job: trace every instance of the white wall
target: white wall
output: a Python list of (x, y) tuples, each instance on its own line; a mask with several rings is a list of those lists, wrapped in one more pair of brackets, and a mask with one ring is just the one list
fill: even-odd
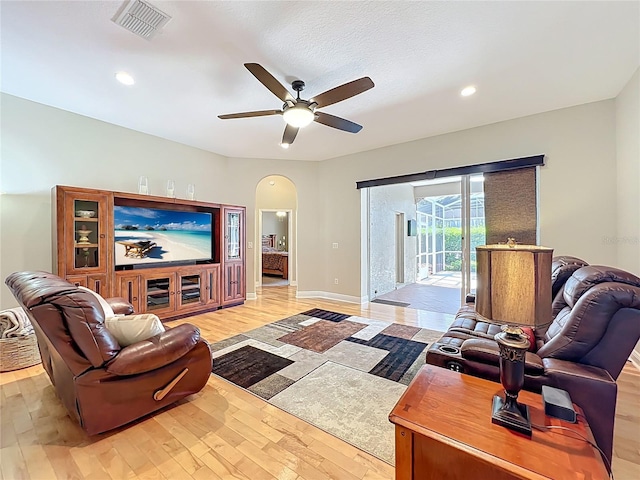
[(617, 231), (612, 233), (610, 239), (617, 247), (618, 265), (622, 268), (640, 276), (640, 67), (617, 97), (615, 104), (616, 110), (617, 184), (616, 210), (617, 214)]
[[(616, 135), (617, 157), (617, 233), (611, 240), (617, 246), (618, 260), (618, 265), (622, 268), (640, 276), (640, 68), (639, 68), (616, 99)], [(640, 340), (631, 356), (640, 367)]]
[[(247, 206), (247, 238), (256, 238), (256, 185), (267, 175), (284, 175), (295, 184), (298, 194), (298, 286), (300, 291), (325, 291), (356, 298), (366, 295), (361, 280), (361, 195), (356, 188), (355, 181), (546, 153), (547, 165), (540, 169), (540, 215), (541, 243), (554, 248), (556, 254), (572, 254), (591, 262), (619, 266), (618, 246), (603, 241), (604, 236), (617, 232), (616, 207), (617, 191), (621, 188), (635, 189), (636, 179), (617, 177), (616, 168), (615, 100), (608, 100), (545, 113), (319, 162), (308, 162), (228, 158), (3, 94), (2, 100), (2, 175), (0, 186), (2, 192), (0, 272), (3, 279), (12, 271), (37, 268), (51, 269), (49, 190), (55, 183), (135, 192), (139, 175), (148, 175), (152, 192), (162, 192), (167, 178), (175, 179), (177, 191), (183, 193), (187, 183), (196, 183), (196, 198)], [(247, 278), (255, 278), (255, 256), (247, 255)], [(14, 301), (3, 285), (0, 306)], [(332, 242), (339, 242), (339, 249), (332, 249)], [(253, 285), (247, 285), (248, 293), (255, 291)], [(333, 278), (340, 278), (340, 285), (334, 285)]]
[(413, 192), (413, 187), (407, 184), (375, 187), (371, 189), (370, 194), (369, 219), (370, 223), (370, 257), (371, 283), (370, 290), (373, 298), (389, 292), (396, 288), (396, 213), (404, 213), (403, 237), (404, 245), (404, 283), (413, 283), (416, 279), (416, 262), (417, 246), (416, 237), (407, 236), (407, 220), (416, 219), (416, 210)]

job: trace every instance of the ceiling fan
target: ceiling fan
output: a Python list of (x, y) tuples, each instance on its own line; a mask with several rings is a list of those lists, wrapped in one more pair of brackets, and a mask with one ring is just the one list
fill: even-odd
[(277, 80), (265, 69), (257, 63), (245, 63), (244, 65), (263, 85), (284, 102), (281, 110), (265, 110), (221, 115), (217, 118), (224, 119), (244, 118), (261, 116), (282, 115), (287, 124), (283, 136), (281, 146), (286, 149), (293, 143), (299, 129), (314, 121), (327, 126), (355, 134), (361, 130), (362, 126), (348, 120), (322, 112), (315, 111), (316, 109), (336, 103), (364, 92), (375, 86), (370, 77), (364, 77), (341, 85), (306, 100), (300, 98), (300, 92), (305, 88), (305, 83), (301, 80), (292, 81), (292, 89), (298, 93), (296, 98)]

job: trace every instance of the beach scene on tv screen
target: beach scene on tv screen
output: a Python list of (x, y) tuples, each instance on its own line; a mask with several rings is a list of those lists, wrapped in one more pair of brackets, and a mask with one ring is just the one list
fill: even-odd
[(174, 211), (146, 208), (114, 206), (115, 242), (115, 265), (129, 265), (149, 263), (172, 262), (180, 262), (211, 259), (212, 255), (211, 249), (212, 245), (211, 230), (212, 218), (210, 213), (202, 212), (194, 212)]

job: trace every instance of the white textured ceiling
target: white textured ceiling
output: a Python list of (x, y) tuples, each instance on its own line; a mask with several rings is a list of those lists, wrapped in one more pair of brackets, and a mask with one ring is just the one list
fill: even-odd
[[(309, 160), (320, 160), (569, 106), (616, 97), (640, 63), (640, 2), (615, 2), (494, 2), (410, 2), (396, 1), (356, 2), (150, 1), (173, 18), (160, 35), (147, 42), (110, 21), (123, 2), (89, 1), (1, 1), (1, 88), (3, 92), (228, 156)], [(359, 134), (350, 134), (315, 123), (301, 130), (289, 151), (278, 147), (285, 126), (281, 116), (226, 120), (217, 119), (218, 114), (280, 108), (282, 103), (242, 66), (247, 62), (258, 62), (286, 86), (299, 77), (307, 83), (303, 99), (365, 75), (376, 83), (372, 90), (321, 110), (364, 125)], [(115, 71), (128, 70), (138, 81), (134, 87), (124, 87), (114, 80)], [(459, 96), (461, 87), (476, 84), (479, 93), (467, 99)]]

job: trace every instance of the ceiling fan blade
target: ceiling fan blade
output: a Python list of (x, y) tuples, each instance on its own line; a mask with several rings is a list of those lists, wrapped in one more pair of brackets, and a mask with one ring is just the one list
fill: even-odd
[(284, 102), (288, 100), (294, 100), (294, 98), (285, 87), (266, 70), (260, 65), (256, 63), (245, 63), (244, 66), (268, 89), (275, 95)]
[(251, 117), (265, 116), (274, 115), (279, 115), (283, 113), (281, 110), (265, 110), (261, 111), (257, 111), (230, 114), (220, 115), (219, 114), (218, 118), (223, 119), (246, 118)]
[(316, 110), (315, 115), (316, 115), (314, 121), (321, 124), (341, 130), (351, 133), (358, 133), (363, 127), (360, 125), (345, 119), (322, 112), (317, 112)]
[(282, 140), (282, 144), (286, 144), (291, 145), (295, 139), (297, 134), (299, 130), (299, 128), (291, 126), (292, 125), (287, 124), (284, 132)]
[(373, 81), (368, 77), (364, 77), (331, 89), (310, 99), (311, 102), (315, 102), (319, 108), (333, 104), (349, 98), (359, 94), (374, 87)]

